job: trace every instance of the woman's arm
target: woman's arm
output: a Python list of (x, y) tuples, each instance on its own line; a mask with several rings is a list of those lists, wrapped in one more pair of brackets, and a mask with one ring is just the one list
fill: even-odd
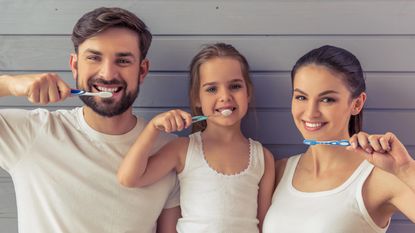
[(383, 135), (369, 135), (363, 132), (361, 132), (350, 139), (352, 146), (347, 149), (362, 153), (366, 156), (367, 160), (385, 172), (378, 172), (378, 186), (388, 186), (384, 189), (376, 188), (372, 188), (380, 193), (380, 190), (384, 190), (381, 195), (388, 197), (383, 205), (387, 211), (389, 208), (390, 215), (397, 210), (401, 211), (405, 215), (415, 223), (415, 162), (403, 145), (395, 135), (391, 133), (387, 133)]

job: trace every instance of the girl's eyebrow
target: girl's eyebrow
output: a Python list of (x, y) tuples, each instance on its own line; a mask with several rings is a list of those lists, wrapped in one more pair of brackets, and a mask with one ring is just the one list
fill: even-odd
[[(228, 82), (229, 83), (236, 83), (243, 82), (243, 80), (239, 78), (235, 78), (237, 79), (233, 79)], [(202, 87), (207, 86), (209, 86), (217, 84), (219, 82), (207, 82), (209, 83), (204, 83), (202, 86)]]
[[(332, 90), (329, 90), (321, 92), (318, 96), (323, 96), (329, 94), (339, 94), (339, 92)], [(297, 88), (296, 89), (295, 87), (294, 92), (298, 92), (302, 94), (307, 96), (308, 94), (305, 92)]]

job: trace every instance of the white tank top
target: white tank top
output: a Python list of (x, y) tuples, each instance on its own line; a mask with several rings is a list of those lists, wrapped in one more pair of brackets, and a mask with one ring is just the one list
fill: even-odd
[(263, 226), (263, 233), (334, 233), (383, 233), (387, 231), (388, 226), (382, 229), (376, 225), (368, 213), (363, 200), (362, 193), (362, 189), (364, 182), (372, 171), (374, 166), (365, 160), (359, 166), (347, 180), (339, 186), (331, 190), (318, 192), (302, 192), (294, 188), (292, 184), (294, 173), (301, 155), (297, 155), (288, 159), (283, 176), (273, 195), (272, 204), (266, 215)]
[(180, 198), (182, 213), (182, 218), (178, 220), (177, 230), (180, 233), (259, 233), (257, 215), (257, 203), (259, 184), (264, 172), (264, 158), (262, 146), (259, 142), (249, 139), (249, 163), (246, 169), (235, 175), (226, 175), (218, 172), (209, 166), (204, 156), (200, 131), (189, 136), (190, 140), (186, 157), (185, 165), (183, 171), (178, 176), (180, 183)]

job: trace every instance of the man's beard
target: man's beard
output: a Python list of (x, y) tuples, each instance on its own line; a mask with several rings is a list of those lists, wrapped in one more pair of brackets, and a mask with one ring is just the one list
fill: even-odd
[[(106, 117), (111, 117), (119, 115), (123, 113), (129, 109), (133, 104), (138, 95), (139, 91), (139, 83), (136, 89), (131, 92), (127, 93), (127, 83), (123, 80), (118, 80), (116, 79), (108, 81), (97, 77), (93, 77), (87, 81), (88, 89), (87, 91), (91, 91), (94, 87), (92, 86), (97, 83), (106, 85), (115, 84), (121, 84), (123, 93), (119, 102), (117, 103), (111, 98), (102, 98), (100, 102), (95, 101), (94, 96), (80, 96), (80, 98), (84, 104), (91, 108), (95, 112), (100, 115)], [(77, 81), (77, 88), (79, 88), (79, 85)]]

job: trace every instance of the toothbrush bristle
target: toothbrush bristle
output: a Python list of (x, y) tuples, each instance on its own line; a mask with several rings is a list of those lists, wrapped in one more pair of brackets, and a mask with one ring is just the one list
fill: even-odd
[(111, 92), (100, 92), (99, 95), (101, 98), (109, 98), (113, 96), (113, 93)]
[(226, 117), (227, 116), (231, 115), (232, 114), (232, 110), (228, 109), (224, 109), (226, 110), (223, 110), (222, 109), (221, 114)]

